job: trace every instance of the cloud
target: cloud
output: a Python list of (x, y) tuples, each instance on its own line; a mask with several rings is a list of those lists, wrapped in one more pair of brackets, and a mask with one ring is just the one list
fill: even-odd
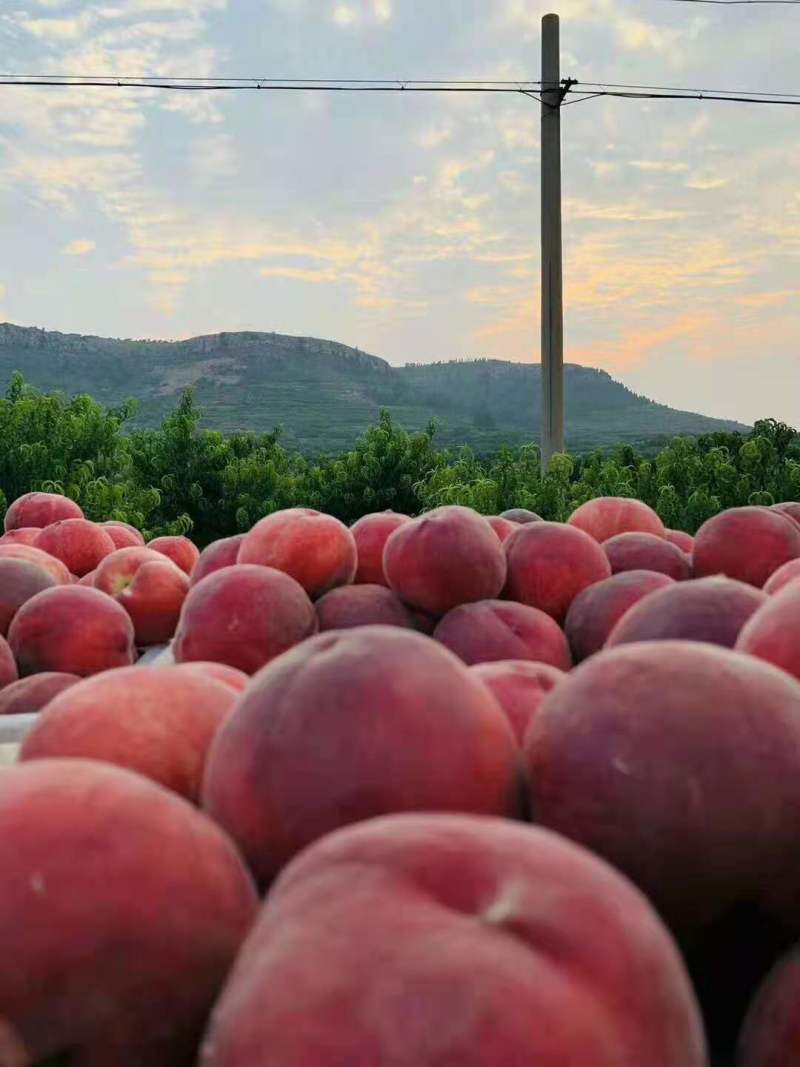
[(71, 256), (84, 256), (91, 252), (96, 248), (96, 244), (93, 240), (87, 239), (75, 239), (62, 248), (62, 253)]
[(356, 21), (356, 14), (353, 8), (345, 4), (338, 4), (334, 9), (332, 13), (332, 20), (336, 25), (343, 26), (348, 26), (352, 24)]
[(392, 15), (392, 4), (391, 0), (373, 0), (373, 11), (376, 18), (380, 21), (387, 21), (391, 19)]
[(686, 188), (695, 190), (704, 191), (714, 190), (723, 188), (729, 184), (730, 179), (722, 176), (702, 175), (698, 175), (688, 179), (685, 183)]
[(765, 292), (737, 297), (737, 303), (746, 307), (761, 308), (782, 306), (792, 299), (800, 299), (800, 290), (782, 290), (771, 292)]
[(564, 217), (570, 220), (580, 220), (640, 222), (661, 222), (689, 218), (692, 212), (680, 209), (651, 207), (632, 201), (614, 204), (602, 204), (568, 197), (563, 203)]
[(628, 165), (641, 171), (672, 174), (683, 172), (689, 169), (688, 163), (676, 161), (656, 160), (629, 160)]
[(279, 278), (306, 282), (316, 284), (342, 282), (343, 276), (334, 269), (320, 270), (312, 270), (283, 266), (261, 268), (259, 273), (262, 278)]
[(569, 346), (569, 360), (585, 365), (619, 369), (626, 369), (639, 365), (649, 357), (653, 357), (664, 347), (676, 341), (696, 340), (712, 336), (715, 319), (710, 313), (693, 311), (680, 314), (659, 326), (634, 329), (626, 332), (613, 341), (599, 341), (585, 346)]

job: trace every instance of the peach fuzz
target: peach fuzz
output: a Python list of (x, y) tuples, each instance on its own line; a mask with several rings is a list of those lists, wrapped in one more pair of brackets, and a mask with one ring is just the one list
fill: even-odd
[(448, 648), (468, 665), (499, 660), (525, 659), (549, 664), (562, 670), (569, 670), (572, 665), (571, 653), (564, 633), (555, 621), (543, 611), (518, 603), (499, 600), (488, 600), (455, 608), (442, 619), (434, 632), (434, 638)]
[(621, 533), (634, 532), (648, 533), (663, 538), (666, 532), (664, 525), (655, 511), (646, 504), (638, 500), (624, 497), (597, 497), (586, 502), (575, 510), (568, 520), (569, 525), (582, 530), (601, 543)]
[[(533, 807), (539, 823), (586, 846), (627, 874), (650, 898), (678, 933), (691, 938), (741, 909), (763, 908), (764, 929), (767, 910), (798, 927), (795, 902), (800, 886), (800, 865), (796, 845), (800, 831), (800, 684), (784, 672), (749, 656), (707, 644), (674, 641), (631, 645), (599, 653), (577, 668), (543, 700), (525, 739)], [(783, 904), (774, 897), (777, 884), (786, 898)]]
[(153, 780), (193, 802), (198, 800), (207, 751), (214, 735), (231, 710), (239, 694), (229, 686), (204, 674), (150, 666), (139, 666), (106, 672), (84, 680), (51, 699), (21, 746), (19, 761), (49, 758), (86, 758), (119, 765)]
[(357, 566), (354, 582), (358, 584), (373, 584), (388, 585), (383, 568), (383, 554), (387, 538), (400, 526), (411, 521), (410, 517), (404, 514), (389, 511), (370, 514), (364, 516), (351, 525), (350, 529), (356, 544), (357, 554)]
[(38, 712), (56, 695), (81, 680), (77, 675), (57, 672), (44, 672), (12, 682), (0, 692), (0, 715), (27, 714)]
[(800, 558), (787, 562), (772, 574), (763, 587), (763, 591), (769, 595), (773, 595), (790, 583), (800, 578)]
[(162, 554), (145, 547), (138, 546), (119, 549), (104, 559), (95, 573), (94, 586), (114, 598), (125, 610), (133, 622), (137, 647), (168, 643), (174, 634), (182, 606), (189, 589), (189, 578), (178, 566)]
[(567, 613), (564, 628), (575, 661), (580, 662), (597, 652), (603, 647), (616, 624), (632, 606), (654, 591), (674, 585), (673, 579), (664, 574), (648, 571), (625, 571), (589, 586), (574, 598)]
[(796, 1063), (800, 1044), (800, 947), (796, 947), (778, 961), (757, 990), (744, 1022), (740, 1037), (737, 1062), (738, 1067), (791, 1067)]
[(248, 674), (254, 673), (275, 657), (316, 632), (317, 622), (313, 605), (300, 585), (288, 575), (273, 568), (253, 565), (238, 564), (213, 573), (191, 588), (182, 608), (173, 644), (175, 662), (200, 661), (215, 661), (234, 667)]
[(20, 559), (0, 558), (0, 635), (7, 635), (10, 624), (18, 609), (33, 596), (46, 589), (55, 587), (57, 583), (49, 574), (34, 564)]
[(21, 543), (13, 544), (7, 544), (0, 545), (0, 559), (21, 559), (35, 564), (52, 576), (57, 583), (67, 585), (72, 583), (74, 577), (62, 561), (38, 548)]
[(521, 524), (500, 516), (487, 516), (486, 520), (492, 528), (502, 544), (507, 540), (507, 539)]
[(387, 816), (338, 832), (311, 847), (282, 873), (242, 950), (213, 1013), (199, 1059), (199, 1067), (253, 1067), (260, 1049), (267, 1049), (275, 1064), (309, 1067), (326, 1065), (423, 1067), (707, 1067), (702, 1022), (686, 971), (672, 939), (647, 900), (609, 865), (552, 833), (498, 819), (441, 814)]
[(800, 580), (789, 584), (768, 599), (750, 618), (740, 632), (736, 646), (737, 650), (759, 658), (782, 669), (800, 680)]
[(185, 536), (165, 536), (154, 539), (147, 543), (147, 547), (167, 557), (190, 577), (200, 555), (199, 549)]
[(41, 530), (35, 527), (26, 527), (6, 532), (0, 538), (0, 545), (9, 544), (17, 544), (32, 545)]
[(778, 511), (754, 506), (729, 509), (707, 520), (696, 534), (693, 558), (694, 573), (698, 577), (719, 574), (745, 582), (761, 589), (772, 574), (787, 561), (800, 557), (800, 528), (792, 519)]
[(41, 529), (63, 519), (84, 518), (83, 512), (75, 502), (61, 495), (41, 492), (34, 492), (23, 495), (12, 502), (5, 514), (4, 527), (6, 532), (18, 529), (35, 527)]
[(5, 637), (0, 636), (0, 690), (2, 690), (16, 681), (19, 678), (17, 665), (14, 654), (11, 647)]
[(683, 640), (710, 643), (730, 648), (735, 645), (742, 628), (748, 620), (768, 599), (766, 594), (744, 583), (721, 577), (715, 577), (680, 583), (653, 592), (640, 600), (625, 613), (608, 636), (606, 647), (643, 641)]
[(107, 531), (98, 525), (87, 520), (75, 518), (58, 521), (41, 530), (33, 546), (62, 561), (71, 573), (79, 578), (96, 568), (103, 559), (116, 549), (114, 543)]
[(691, 559), (679, 548), (663, 538), (650, 534), (632, 532), (617, 535), (604, 542), (602, 546), (611, 564), (612, 573), (643, 570), (662, 573), (677, 581), (687, 581), (692, 575)]
[(415, 619), (397, 595), (383, 585), (361, 584), (342, 587), (332, 590), (317, 601), (315, 607), (320, 632), (376, 624), (389, 625), (415, 629)]
[(494, 598), (500, 594), (506, 577), (506, 561), (501, 543), (486, 519), (470, 508), (452, 505), (435, 509), (401, 526), (391, 534), (385, 545), (383, 561), (385, 574), (389, 585), (405, 603), (428, 614), (441, 615), (461, 604)]
[(236, 840), (261, 883), (266, 884), (297, 851), (335, 828), (383, 813), (416, 810), (443, 810), (514, 816), (521, 813), (519, 752), (511, 727), (493, 695), (456, 657), (428, 637), (397, 627), (375, 626), (320, 634), (273, 661), (253, 679), (211, 746), (203, 791), (203, 806)]
[(665, 539), (670, 543), (675, 545), (688, 555), (692, 555), (694, 544), (694, 537), (686, 532), (678, 530), (665, 529)]
[(197, 661), (178, 664), (173, 667), (173, 671), (194, 673), (213, 678), (238, 692), (242, 692), (250, 682), (250, 676), (242, 671), (224, 664), (210, 661)]
[(252, 881), (229, 839), (191, 804), (140, 776), (96, 761), (40, 760), (9, 768), (0, 775), (0, 940), (12, 965), (0, 968), (0, 1001), (6, 1030), (25, 1051), (24, 1067), (63, 1055), (69, 1062), (120, 1067), (167, 1067), (192, 1062), (203, 1025), (236, 954), (256, 915), (258, 904)]
[(47, 589), (27, 601), (16, 613), (9, 629), (8, 640), (17, 661), (21, 676), (49, 670), (86, 676), (116, 667), (128, 666), (134, 662), (135, 654), (133, 625), (125, 610), (112, 599), (96, 589), (73, 585)]
[(543, 521), (543, 519), (536, 513), (527, 509), (517, 508), (511, 508), (501, 513), (499, 517), (522, 525)]
[(573, 600), (584, 588), (611, 576), (611, 566), (600, 544), (582, 530), (572, 526), (557, 523), (543, 522), (524, 526), (513, 534), (504, 545), (508, 562), (508, 577), (504, 594), (509, 598), (543, 610), (561, 625)]
[(131, 547), (139, 547), (144, 545), (144, 539), (140, 532), (127, 524), (115, 522), (105, 522), (100, 524), (105, 531), (112, 540), (116, 549)]
[(508, 660), (477, 664), (470, 669), (491, 691), (507, 716), (519, 743), (523, 743), (527, 730), (543, 699), (566, 676), (565, 672), (548, 664), (524, 660)]
[(237, 563), (238, 553), (245, 536), (243, 533), (212, 542), (202, 551), (191, 575), (191, 584), (195, 585), (205, 577), (224, 567), (231, 566)]
[(355, 540), (350, 530), (335, 518), (309, 509), (295, 508), (277, 512), (262, 519), (246, 534), (239, 551), (238, 560), (239, 564), (255, 564), (276, 569), (285, 573), (299, 583), (313, 601), (333, 588), (352, 583), (357, 569), (357, 552)]

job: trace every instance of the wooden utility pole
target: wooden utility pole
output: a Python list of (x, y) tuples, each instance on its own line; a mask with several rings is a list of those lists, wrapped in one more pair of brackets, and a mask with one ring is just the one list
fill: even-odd
[(560, 110), (563, 97), (560, 72), (559, 16), (548, 13), (542, 20), (541, 195), (541, 342), (542, 408), (541, 458), (543, 471), (547, 471), (552, 455), (564, 450), (563, 349), (562, 243)]

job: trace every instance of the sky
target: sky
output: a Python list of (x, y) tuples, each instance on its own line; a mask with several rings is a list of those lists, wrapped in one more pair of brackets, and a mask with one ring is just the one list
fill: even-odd
[[(481, 357), (522, 361), (539, 360), (539, 104), (521, 95), (240, 93), (212, 94), (122, 90), (0, 88), (0, 322), (119, 337), (180, 338), (221, 331), (262, 330), (335, 339), (398, 363)], [(800, 427), (800, 109), (691, 101), (637, 101), (605, 98), (566, 108), (562, 116), (564, 216), (565, 361), (603, 368), (637, 391), (673, 406), (744, 421), (773, 416)], [(562, 73), (585, 81), (800, 93), (796, 56), (800, 6), (722, 6), (660, 0), (241, 0), (4, 0), (0, 8), (0, 72), (138, 76), (450, 79), (539, 79), (541, 15), (553, 9), (561, 15)]]

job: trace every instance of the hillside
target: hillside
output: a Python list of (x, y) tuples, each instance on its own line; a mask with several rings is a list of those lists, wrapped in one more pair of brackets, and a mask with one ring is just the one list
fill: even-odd
[[(436, 417), (440, 444), (453, 446), (468, 443), (481, 452), (538, 438), (540, 423), (540, 366), (486, 360), (392, 366), (384, 360), (336, 342), (266, 333), (223, 333), (176, 342), (110, 339), (48, 331), (0, 323), (0, 381), (5, 382), (16, 369), (36, 388), (68, 394), (87, 392), (108, 405), (133, 397), (140, 402), (137, 425), (155, 426), (187, 386), (194, 387), (196, 400), (205, 412), (205, 425), (226, 432), (241, 430), (268, 431), (281, 424), (285, 443), (313, 454), (346, 449), (386, 406), (405, 429), (420, 429)], [(622, 441), (634, 442), (721, 430), (744, 429), (739, 424), (678, 411), (639, 396), (600, 370), (568, 364), (565, 369), (567, 444), (572, 451)]]

